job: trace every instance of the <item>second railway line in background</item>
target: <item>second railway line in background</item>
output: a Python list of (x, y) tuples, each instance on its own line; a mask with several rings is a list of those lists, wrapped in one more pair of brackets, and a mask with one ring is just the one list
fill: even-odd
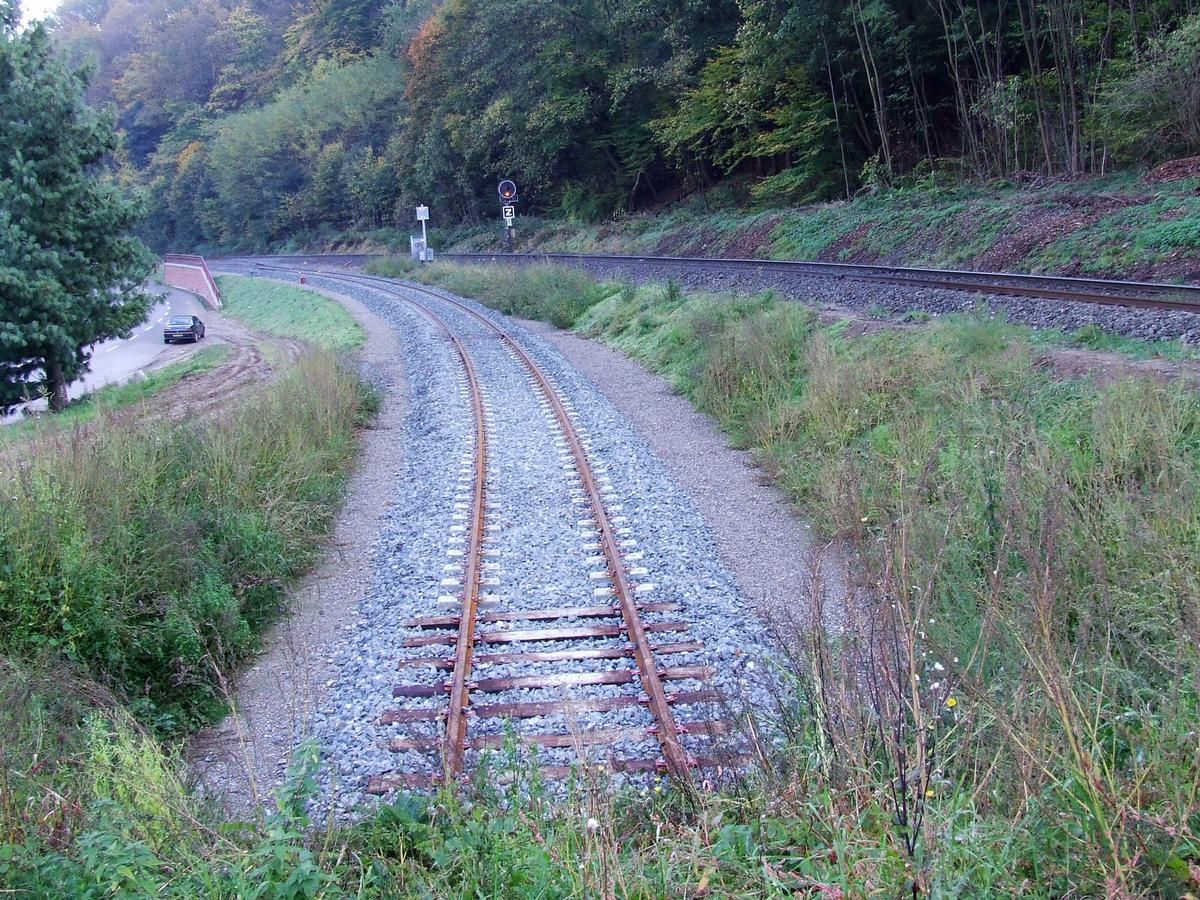
[(599, 264), (615, 266), (650, 266), (694, 271), (702, 270), (768, 273), (789, 276), (855, 281), (904, 287), (940, 289), (997, 295), (1200, 313), (1200, 286), (1028, 274), (921, 268), (848, 263), (735, 258), (675, 257), (554, 253), (529, 254), (446, 253), (440, 257), (445, 260), (471, 262), (514, 262), (543, 261), (567, 264)]

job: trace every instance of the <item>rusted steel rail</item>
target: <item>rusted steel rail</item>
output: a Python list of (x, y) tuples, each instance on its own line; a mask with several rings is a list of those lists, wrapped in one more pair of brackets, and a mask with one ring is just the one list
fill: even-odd
[(426, 311), (449, 335), (466, 373), (474, 423), (475, 446), (474, 453), (474, 473), (470, 520), (464, 557), (464, 576), (452, 679), (443, 754), (444, 775), (448, 778), (456, 778), (463, 772), (468, 724), (468, 687), (472, 673), (476, 623), (482, 570), (487, 472), (487, 434), (481, 387), (472, 361), (461, 341), (439, 318)]
[[(620, 609), (630, 650), (637, 665), (643, 690), (648, 698), (648, 707), (658, 723), (656, 733), (667, 771), (674, 777), (685, 778), (694, 762), (688, 756), (679, 739), (679, 730), (647, 635), (648, 629), (641, 619), (631, 582), (619, 549), (616, 534), (607, 512), (583, 445), (562, 401), (537, 363), (509, 334), (488, 318), (454, 299), (430, 290), (409, 286), (404, 290), (417, 291), (454, 306), (473, 317), (495, 333), (514, 353), (530, 373), (552, 409), (569, 446), (595, 521), (600, 546)], [(386, 281), (372, 276), (329, 273), (330, 277), (367, 283), (401, 297), (402, 293)], [(512, 641), (514, 632), (508, 632), (502, 637)]]
[[(470, 739), (467, 734), (468, 713), (480, 718), (525, 718), (646, 706), (657, 724), (648, 729), (598, 729), (571, 734), (529, 734), (521, 740), (541, 747), (580, 747), (651, 735), (659, 745), (661, 760), (613, 760), (614, 769), (625, 771), (663, 771), (678, 779), (687, 779), (695, 765), (716, 765), (712, 760), (698, 760), (689, 755), (681, 743), (681, 734), (727, 734), (727, 721), (676, 722), (672, 706), (720, 701), (716, 690), (669, 692), (663, 683), (676, 680), (706, 681), (715, 673), (706, 666), (660, 667), (655, 656), (697, 652), (704, 645), (685, 641), (654, 643), (650, 635), (685, 631), (687, 626), (678, 622), (643, 623), (640, 613), (678, 611), (676, 602), (639, 603), (615, 528), (581, 438), (562, 399), (536, 361), (503, 328), (456, 299), (413, 285), (400, 290), (389, 280), (349, 273), (307, 270), (309, 274), (367, 285), (415, 307), (449, 335), (466, 371), (476, 420), (475, 484), (460, 615), (425, 616), (407, 621), (409, 627), (434, 632), (405, 639), (404, 647), (455, 645), (455, 657), (400, 659), (398, 670), (421, 666), (452, 670), (452, 680), (438, 684), (400, 684), (393, 689), (394, 697), (433, 697), (450, 692), (445, 737), (440, 743), (445, 777), (456, 778), (463, 772), (466, 751), (494, 748), (499, 740), (493, 736)], [(479, 384), (467, 350), (440, 317), (410, 294), (421, 292), (473, 317), (496, 335), (525, 368), (550, 407), (567, 444), (594, 526), (594, 546), (602, 555), (615, 604), (478, 613), (477, 607), (483, 557), (487, 440)], [(470, 693), (587, 685), (620, 685), (637, 683), (642, 696), (618, 696), (586, 700), (470, 705)], [(473, 663), (503, 664), (632, 658), (637, 669), (533, 675), (472, 680)], [(625, 637), (625, 646), (473, 655), (475, 644), (514, 644), (543, 641), (591, 640)], [(537, 621), (617, 618), (620, 623), (476, 631), (478, 623)], [(395, 709), (382, 714), (381, 725), (438, 721), (443, 714), (435, 708)], [(418, 773), (377, 776), (368, 789), (380, 793), (402, 787), (426, 786), (430, 776)], [(390, 744), (392, 751), (431, 750), (437, 743), (427, 738), (395, 738)], [(437, 632), (442, 629), (456, 629), (454, 636)]]
[(455, 640), (455, 653), (449, 690), (450, 696), (446, 716), (446, 729), (441, 748), (443, 774), (448, 779), (459, 778), (464, 768), (468, 726), (469, 687), (472, 673), (476, 623), (482, 574), (483, 548), (486, 518), (487, 454), (488, 450), (486, 420), (481, 386), (473, 362), (462, 341), (439, 316), (419, 304), (412, 305), (445, 334), (460, 360), (468, 385), (468, 396), (472, 411), (474, 444), (474, 474), (463, 566), (460, 616), (453, 618), (458, 628)]

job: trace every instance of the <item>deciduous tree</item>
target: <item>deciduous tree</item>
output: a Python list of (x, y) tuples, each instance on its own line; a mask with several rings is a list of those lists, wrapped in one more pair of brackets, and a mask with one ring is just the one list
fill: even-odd
[(139, 210), (98, 167), (115, 145), (112, 120), (84, 103), (86, 78), (55, 59), (43, 26), (18, 31), (13, 0), (0, 0), (0, 406), (9, 407), (29, 389), (31, 380), (45, 384), (53, 410), (66, 405), (68, 385), (88, 370), (87, 348), (98, 341), (125, 334), (146, 316), (149, 300), (138, 287), (152, 268), (152, 258), (138, 240), (125, 236)]

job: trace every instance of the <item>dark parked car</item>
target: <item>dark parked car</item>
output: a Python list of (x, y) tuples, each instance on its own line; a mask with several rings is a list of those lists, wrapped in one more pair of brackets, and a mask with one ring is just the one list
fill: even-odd
[(205, 336), (205, 325), (198, 317), (191, 315), (185, 316), (173, 316), (169, 318), (164, 328), (163, 338), (165, 344), (187, 340), (197, 342)]

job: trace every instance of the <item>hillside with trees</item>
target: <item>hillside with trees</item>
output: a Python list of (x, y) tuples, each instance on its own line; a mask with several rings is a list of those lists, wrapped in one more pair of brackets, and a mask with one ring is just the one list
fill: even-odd
[(1188, 0), (850, 0), (528, 0), (328, 0), (294, 4), (286, 0), (67, 0), (53, 29), (59, 49), (71, 62), (95, 65), (90, 99), (115, 103), (124, 137), (119, 159), (130, 181), (147, 187), (151, 208), (144, 235), (157, 246), (265, 249), (408, 225), (413, 205), (428, 203), (442, 222), (473, 223), (494, 212), (496, 179), (511, 176), (522, 186), (522, 211), (588, 222), (655, 207), (719, 184), (734, 185), (740, 202), (779, 206), (837, 198), (919, 179), (982, 179), (1032, 173), (1059, 176), (1098, 174), (1200, 152), (1200, 14)]

